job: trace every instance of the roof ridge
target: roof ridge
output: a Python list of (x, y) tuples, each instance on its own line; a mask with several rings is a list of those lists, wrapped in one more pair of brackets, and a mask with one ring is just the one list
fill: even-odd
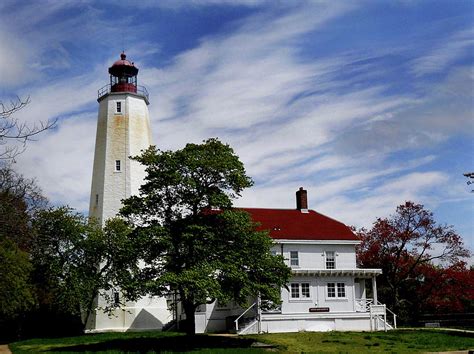
[(331, 217), (321, 213), (313, 210), (316, 213), (322, 216), (332, 220), (345, 226), (349, 228), (350, 230), (350, 227), (344, 223)]

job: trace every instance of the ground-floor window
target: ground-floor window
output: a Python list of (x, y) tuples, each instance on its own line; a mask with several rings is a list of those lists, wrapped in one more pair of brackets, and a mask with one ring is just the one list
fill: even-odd
[(291, 283), (290, 286), (290, 297), (293, 299), (306, 299), (310, 298), (310, 284), (305, 282), (306, 283)]
[(333, 282), (329, 282), (331, 283), (327, 283), (327, 297), (330, 298), (345, 298), (346, 296), (345, 283), (339, 282), (337, 283)]

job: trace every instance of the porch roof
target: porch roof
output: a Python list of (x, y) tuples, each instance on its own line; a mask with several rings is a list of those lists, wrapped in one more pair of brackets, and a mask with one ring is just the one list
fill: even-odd
[(354, 276), (360, 278), (370, 278), (377, 275), (382, 274), (382, 269), (292, 269), (292, 275), (300, 275), (319, 276), (323, 277), (336, 276)]

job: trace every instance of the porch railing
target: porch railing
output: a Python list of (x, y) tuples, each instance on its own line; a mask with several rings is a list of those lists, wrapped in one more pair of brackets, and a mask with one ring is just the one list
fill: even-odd
[(369, 312), (370, 310), (370, 306), (374, 304), (374, 303), (373, 299), (363, 298), (365, 299), (357, 299), (355, 300), (356, 304), (356, 311), (359, 312)]

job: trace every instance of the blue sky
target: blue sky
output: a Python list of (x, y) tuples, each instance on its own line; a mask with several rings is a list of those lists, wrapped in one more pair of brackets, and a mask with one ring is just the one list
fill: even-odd
[(386, 216), (407, 199), (421, 203), (434, 212), (437, 221), (454, 225), (470, 248), (474, 249), (474, 194), (470, 193), (463, 173), (474, 170), (473, 151), (474, 120), (473, 109), (474, 3), (470, 1), (235, 1), (218, 0), (162, 1), (4, 1), (0, 2), (0, 99), (4, 101), (15, 95), (31, 97), (31, 104), (16, 117), (28, 122), (59, 118), (58, 127), (44, 134), (17, 159), (16, 168), (28, 176), (34, 177), (54, 204), (68, 204), (84, 212), (88, 207), (97, 113), (96, 91), (108, 82), (107, 68), (116, 60), (123, 48), (139, 68), (139, 83), (148, 87), (154, 142), (161, 149), (178, 149), (188, 142), (199, 142), (209, 137), (217, 137), (232, 145), (256, 183), (235, 203), (240, 206), (294, 208), (294, 191), (303, 186), (308, 189), (310, 207), (351, 225), (368, 226), (379, 216)]

